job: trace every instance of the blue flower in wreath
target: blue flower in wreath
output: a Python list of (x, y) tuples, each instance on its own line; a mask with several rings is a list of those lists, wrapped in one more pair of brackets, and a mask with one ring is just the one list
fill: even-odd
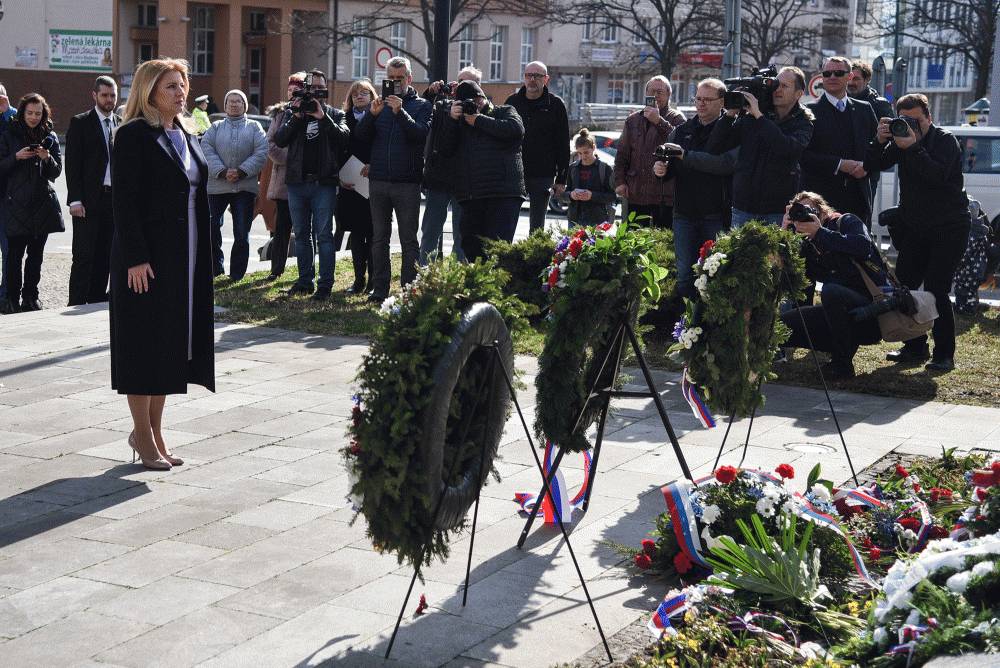
[(570, 237), (564, 235), (557, 244), (555, 248), (556, 252), (565, 252), (569, 245), (570, 241)]
[(674, 327), (672, 335), (675, 341), (679, 341), (682, 333), (686, 327), (686, 319), (683, 315), (680, 320), (676, 322)]

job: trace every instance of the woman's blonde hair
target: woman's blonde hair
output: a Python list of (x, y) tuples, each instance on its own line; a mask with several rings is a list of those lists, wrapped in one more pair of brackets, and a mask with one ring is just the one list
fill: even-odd
[(574, 141), (574, 146), (577, 148), (588, 146), (596, 150), (596, 141), (587, 128), (581, 128)]
[[(190, 90), (187, 61), (182, 59), (164, 58), (147, 61), (139, 65), (133, 76), (130, 94), (127, 101), (123, 119), (123, 124), (140, 117), (154, 127), (163, 126), (163, 118), (154, 103), (156, 87), (161, 77), (169, 71), (180, 72), (186, 90)], [(174, 120), (189, 133), (197, 133), (197, 127), (190, 117), (179, 115)]]
[(809, 191), (802, 191), (793, 196), (790, 202), (792, 204), (808, 199), (814, 203), (814, 208), (818, 210), (820, 214), (819, 218), (823, 221), (835, 215), (838, 213), (827, 201), (823, 196), (817, 193)]
[(360, 87), (368, 90), (373, 101), (378, 97), (378, 93), (371, 82), (366, 77), (353, 82), (346, 95), (342, 107), (342, 111), (349, 112), (353, 110), (353, 95)]

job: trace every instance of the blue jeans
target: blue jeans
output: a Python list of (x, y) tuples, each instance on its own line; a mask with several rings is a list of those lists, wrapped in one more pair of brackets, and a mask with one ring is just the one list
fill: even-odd
[(679, 295), (693, 299), (698, 296), (694, 286), (693, 266), (697, 260), (700, 247), (708, 240), (715, 239), (723, 227), (722, 214), (707, 215), (700, 219), (690, 219), (675, 212), (673, 219), (673, 230), (677, 270), (677, 287)]
[(311, 289), (315, 275), (313, 237), (315, 237), (319, 255), (319, 278), (315, 287), (321, 291), (331, 290), (334, 282), (335, 251), (333, 238), (332, 223), (337, 191), (337, 186), (310, 182), (297, 184), (288, 184), (288, 202), (295, 238), (295, 249), (299, 276), (296, 285)]
[(222, 247), (222, 231), (224, 216), (227, 207), (231, 209), (233, 224), (234, 241), (230, 258), (230, 275), (233, 280), (240, 280), (246, 273), (249, 257), (249, 236), (254, 215), (255, 193), (241, 191), (240, 192), (209, 195), (209, 204), (212, 226), (214, 274), (221, 275), (224, 271), (224, 253)]
[(783, 213), (770, 213), (766, 214), (758, 213), (750, 213), (742, 211), (734, 207), (732, 210), (732, 217), (731, 228), (737, 229), (752, 220), (779, 226), (781, 225), (784, 215)]
[(449, 192), (429, 189), (426, 193), (426, 204), (421, 226), (421, 234), (419, 256), (419, 262), (421, 266), (426, 266), (429, 256), (438, 250), (447, 216), (449, 203), (452, 209), (452, 232), (453, 240), (452, 251), (460, 261), (465, 259), (461, 246), (461, 234), (460, 230), (461, 208)]

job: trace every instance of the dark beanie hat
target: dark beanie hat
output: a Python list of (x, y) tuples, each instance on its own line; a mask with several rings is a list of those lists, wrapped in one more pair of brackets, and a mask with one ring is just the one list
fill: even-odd
[(481, 88), (476, 82), (467, 80), (461, 82), (457, 87), (455, 93), (455, 98), (459, 100), (470, 99), (478, 97), (486, 97), (485, 94)]

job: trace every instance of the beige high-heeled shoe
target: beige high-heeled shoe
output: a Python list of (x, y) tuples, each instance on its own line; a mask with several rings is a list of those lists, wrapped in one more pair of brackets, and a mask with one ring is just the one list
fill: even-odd
[(128, 436), (128, 444), (133, 452), (132, 464), (136, 463), (137, 456), (142, 464), (147, 470), (169, 470), (173, 467), (170, 462), (162, 458), (158, 458), (150, 461), (142, 457), (138, 450), (134, 431)]

